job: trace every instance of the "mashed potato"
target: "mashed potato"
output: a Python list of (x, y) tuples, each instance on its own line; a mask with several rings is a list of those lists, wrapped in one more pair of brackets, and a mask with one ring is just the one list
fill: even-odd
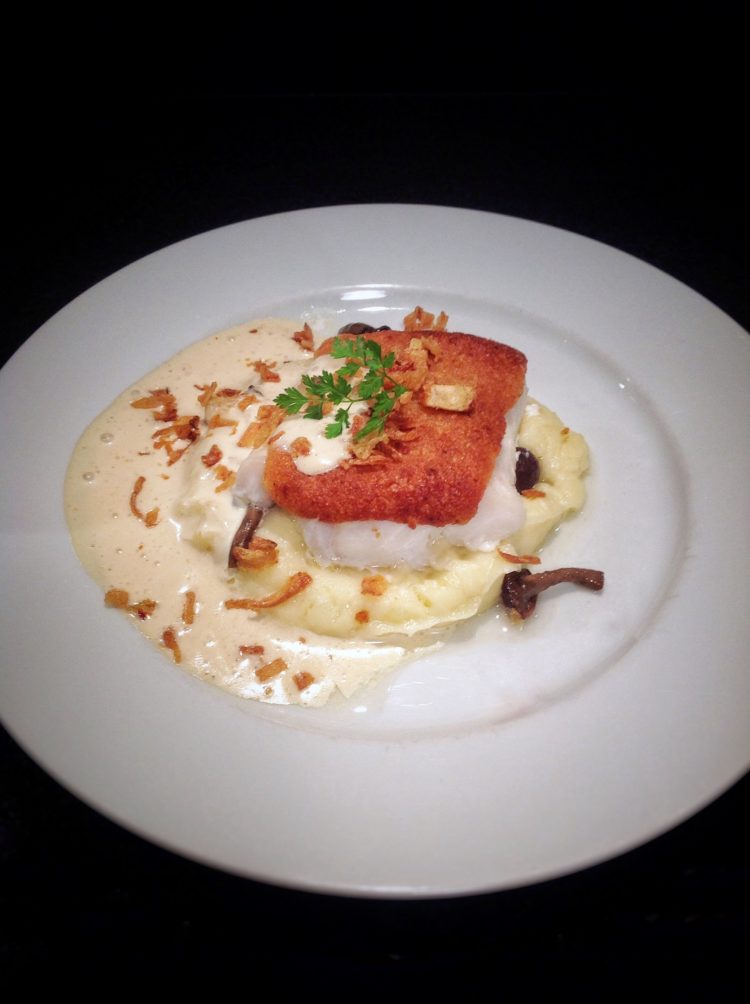
[[(195, 521), (186, 536), (195, 546), (212, 551), (217, 563), (217, 575), (226, 574), (232, 590), (255, 599), (279, 591), (292, 575), (302, 570), (313, 578), (310, 587), (273, 610), (274, 618), (321, 634), (344, 638), (372, 638), (396, 634), (411, 635), (474, 616), (496, 603), (504, 574), (519, 567), (502, 558), (499, 551), (526, 556), (536, 553), (549, 533), (568, 515), (580, 510), (585, 500), (583, 476), (588, 466), (588, 452), (583, 436), (566, 428), (555, 413), (534, 401), (527, 404), (518, 433), (518, 445), (532, 451), (539, 461), (541, 478), (530, 497), (521, 497), (527, 518), (523, 528), (487, 553), (454, 546), (441, 552), (440, 567), (416, 570), (402, 566), (366, 569), (320, 565), (306, 547), (296, 520), (277, 508), (270, 509), (257, 533), (278, 544), (278, 563), (257, 571), (226, 573), (224, 568), (237, 522), (237, 510), (230, 510), (214, 491), (210, 480), (197, 467), (193, 472), (193, 485), (179, 507)], [(367, 579), (381, 575), (379, 596), (367, 591)]]

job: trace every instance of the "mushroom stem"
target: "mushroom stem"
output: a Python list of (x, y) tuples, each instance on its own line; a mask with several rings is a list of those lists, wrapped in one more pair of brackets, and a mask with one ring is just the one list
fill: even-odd
[(248, 506), (241, 522), (234, 536), (229, 550), (228, 563), (228, 568), (232, 568), (237, 567), (237, 561), (234, 555), (234, 551), (235, 547), (240, 547), (247, 548), (252, 540), (254, 533), (263, 517), (264, 513), (264, 509), (254, 506), (251, 502)]
[(565, 582), (573, 583), (595, 591), (602, 590), (604, 583), (604, 572), (582, 568), (567, 567), (532, 574), (528, 569), (507, 573), (504, 578), (501, 593), (501, 598), (504, 605), (515, 612), (523, 619), (528, 618), (534, 611), (538, 594), (552, 586)]

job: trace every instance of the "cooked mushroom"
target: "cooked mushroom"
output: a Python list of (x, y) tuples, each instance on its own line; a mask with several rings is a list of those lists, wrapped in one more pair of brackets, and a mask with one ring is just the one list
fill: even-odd
[(353, 322), (343, 326), (339, 329), (338, 334), (346, 334), (361, 335), (371, 333), (377, 331), (391, 330), (387, 324), (376, 328), (363, 322)]
[(589, 569), (570, 567), (536, 573), (532, 573), (527, 569), (506, 573), (501, 590), (501, 600), (506, 607), (514, 611), (523, 619), (528, 618), (534, 611), (538, 594), (551, 586), (565, 582), (573, 583), (597, 591), (602, 590), (604, 583), (604, 572)]
[(519, 493), (533, 488), (538, 482), (540, 478), (540, 469), (538, 461), (534, 454), (525, 448), (517, 447), (516, 452), (517, 456), (515, 478), (516, 476), (516, 488)]
[(230, 547), (228, 559), (228, 567), (233, 568), (237, 567), (237, 561), (234, 552), (235, 547), (247, 548), (252, 540), (254, 534), (264, 514), (264, 510), (255, 506), (251, 503), (248, 506), (245, 514), (235, 534)]

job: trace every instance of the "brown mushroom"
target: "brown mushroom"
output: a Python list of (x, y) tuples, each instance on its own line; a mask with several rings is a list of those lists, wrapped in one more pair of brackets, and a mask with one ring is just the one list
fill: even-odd
[(589, 569), (568, 567), (536, 573), (532, 573), (527, 569), (507, 573), (504, 578), (501, 590), (501, 600), (506, 607), (515, 612), (523, 619), (528, 618), (534, 611), (538, 594), (551, 586), (565, 582), (573, 583), (597, 591), (602, 590), (604, 583), (604, 572)]
[(517, 456), (515, 474), (516, 484), (516, 488), (519, 493), (532, 488), (537, 484), (540, 479), (540, 469), (538, 461), (534, 454), (530, 451), (524, 448), (517, 447), (516, 452)]
[(353, 322), (343, 326), (339, 329), (338, 334), (345, 334), (362, 335), (372, 333), (378, 331), (391, 330), (388, 325), (384, 325), (377, 328), (363, 322)]
[(245, 514), (235, 534), (230, 547), (228, 559), (228, 567), (233, 568), (237, 567), (237, 560), (234, 554), (234, 549), (237, 547), (247, 548), (252, 540), (254, 534), (264, 514), (264, 510), (250, 503), (248, 506)]

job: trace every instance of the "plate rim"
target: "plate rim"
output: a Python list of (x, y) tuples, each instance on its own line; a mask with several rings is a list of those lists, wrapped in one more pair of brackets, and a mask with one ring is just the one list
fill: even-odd
[[(641, 276), (648, 275), (647, 286), (669, 284), (681, 289), (680, 297), (688, 299), (694, 305), (698, 302), (702, 316), (711, 315), (726, 348), (740, 331), (743, 337), (748, 337), (735, 322), (699, 294), (665, 273), (625, 253), (595, 240), (541, 223), (479, 211), (437, 206), (413, 206), (409, 204), (374, 204), (370, 205), (336, 206), (302, 210), (240, 222), (195, 236), (160, 250), (120, 270), (79, 296), (52, 318), (11, 357), (3, 371), (3, 379), (9, 381), (11, 372), (21, 365), (27, 365), (28, 358), (44, 340), (60, 338), (68, 332), (70, 312), (88, 308), (92, 300), (106, 299), (113, 284), (130, 282), (129, 276), (175, 255), (184, 255), (204, 242), (219, 239), (230, 230), (237, 234), (302, 223), (315, 229), (316, 223), (312, 216), (329, 220), (338, 215), (339, 225), (346, 229), (340, 218), (347, 216), (351, 219), (372, 213), (381, 218), (402, 215), (406, 211), (423, 220), (428, 216), (436, 217), (446, 213), (461, 215), (464, 220), (470, 217), (477, 222), (477, 228), (505, 226), (516, 232), (525, 231), (532, 246), (542, 230), (554, 235), (556, 243), (585, 242), (608, 260), (607, 268), (623, 259)], [(79, 787), (68, 775), (70, 770), (57, 771), (53, 756), (51, 761), (29, 735), (26, 725), (18, 716), (18, 706), (6, 701), (8, 693), (4, 691), (4, 708), (10, 708), (9, 716), (3, 715), (9, 733), (57, 780), (80, 798), (101, 812), (147, 839), (192, 858), (235, 873), (296, 888), (355, 895), (392, 897), (461, 895), (466, 893), (492, 891), (538, 881), (597, 863), (631, 848), (664, 832), (702, 808), (734, 783), (746, 770), (750, 761), (750, 750), (746, 749), (744, 763), (735, 762), (735, 769), (731, 772), (727, 764), (722, 764), (723, 783), (717, 788), (715, 776), (698, 799), (695, 788), (693, 796), (680, 812), (672, 811), (661, 826), (633, 839), (628, 839), (614, 849), (596, 854), (584, 853), (572, 867), (544, 867), (527, 878), (494, 881), (488, 877), (484, 884), (475, 877), (469, 880), (469, 885), (456, 878), (441, 885), (439, 877), (429, 889), (423, 884), (411, 890), (406, 883), (390, 889), (382, 882), (373, 888), (354, 887), (343, 878), (339, 882), (310, 880), (306, 884), (298, 875), (287, 882), (282, 874), (252, 873), (246, 868), (236, 868), (225, 860), (217, 860), (148, 831), (129, 818), (122, 818), (108, 803), (90, 795), (90, 782)], [(734, 556), (738, 568), (746, 558), (746, 550)], [(267, 740), (268, 728), (259, 729)], [(141, 373), (146, 371), (146, 365), (139, 367)], [(179, 688), (186, 693), (184, 684)], [(451, 222), (458, 221), (454, 215)]]

